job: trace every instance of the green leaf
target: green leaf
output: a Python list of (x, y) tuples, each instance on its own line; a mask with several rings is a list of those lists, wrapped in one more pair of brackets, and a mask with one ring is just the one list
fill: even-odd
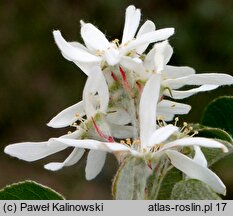
[(201, 123), (204, 125), (217, 128), (220, 128), (228, 132), (232, 137), (233, 133), (233, 120), (232, 122), (233, 116), (233, 97), (231, 96), (223, 96), (225, 97), (220, 97), (216, 99), (209, 104), (205, 110), (203, 114)]
[(193, 124), (191, 125), (190, 125), (193, 129), (194, 130), (199, 132), (197, 136), (199, 137), (203, 137), (215, 139), (216, 141), (220, 142), (225, 145), (228, 149), (229, 151), (226, 153), (224, 153), (221, 149), (213, 148), (206, 148), (202, 147), (202, 150), (205, 155), (208, 162), (208, 165), (211, 166), (218, 161), (229, 155), (233, 153), (233, 144), (232, 146), (233, 140), (230, 134), (223, 130), (222, 129), (209, 127), (199, 124)]
[(215, 128), (206, 126), (199, 124), (193, 124), (189, 125), (192, 126), (194, 131), (198, 131), (198, 137), (202, 137), (213, 138), (222, 140), (226, 141), (230, 143), (233, 143), (233, 139), (231, 135), (225, 131), (219, 128)]
[(150, 169), (143, 159), (135, 157), (129, 157), (124, 160), (121, 165), (114, 179), (112, 189), (113, 197), (118, 200), (131, 200), (136, 199), (138, 200), (145, 199), (145, 194), (146, 182), (148, 177), (151, 173)]
[(33, 181), (28, 180), (26, 181), (17, 183), (7, 186), (1, 190), (0, 191), (0, 200), (63, 200), (64, 198), (63, 196), (51, 189), (47, 187), (37, 183)]
[(220, 197), (206, 184), (198, 180), (192, 179), (188, 179), (190, 180), (184, 180), (177, 183), (174, 187), (171, 194), (171, 199), (174, 200), (221, 200), (221, 197)]
[(172, 190), (174, 186), (177, 182), (181, 181), (183, 177), (183, 175), (181, 171), (175, 168), (171, 168), (173, 169), (168, 170), (165, 175), (163, 179), (162, 180), (160, 188), (158, 193), (157, 200), (169, 200), (171, 195)]
[(233, 145), (231, 143), (221, 140), (215, 139), (215, 140), (220, 142), (225, 145), (228, 149), (228, 151), (229, 152), (225, 153), (220, 149), (212, 148), (202, 148), (202, 150), (208, 162), (208, 166), (212, 166), (215, 163), (227, 156), (233, 153)]

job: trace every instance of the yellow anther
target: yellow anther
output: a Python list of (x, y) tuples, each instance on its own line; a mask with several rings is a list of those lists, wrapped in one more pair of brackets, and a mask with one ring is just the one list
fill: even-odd
[(198, 131), (194, 131), (194, 133), (190, 136), (192, 137), (198, 134), (199, 132)]
[(119, 39), (115, 39), (111, 42), (115, 43), (119, 48), (120, 43), (119, 45)]
[(104, 53), (104, 51), (98, 50), (96, 52), (97, 57), (98, 56), (102, 56)]
[(183, 122), (183, 126), (187, 127), (188, 123), (187, 122)]
[(126, 144), (124, 140), (120, 140), (121, 145), (122, 144)]
[(76, 118), (80, 118), (81, 117), (79, 113), (76, 113), (75, 116)]
[(132, 143), (130, 139), (131, 138), (127, 138), (126, 140), (126, 144), (131, 145)]

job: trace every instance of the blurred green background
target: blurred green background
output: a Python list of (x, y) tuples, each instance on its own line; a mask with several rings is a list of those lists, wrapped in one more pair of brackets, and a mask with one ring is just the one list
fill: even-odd
[[(68, 130), (47, 128), (46, 124), (53, 116), (63, 109), (75, 103), (81, 99), (82, 91), (86, 77), (74, 64), (64, 59), (55, 44), (52, 35), (52, 30), (60, 29), (67, 40), (72, 41), (76, 40), (81, 41), (79, 19), (93, 23), (99, 27), (110, 39), (121, 38), (124, 21), (125, 9), (130, 3), (142, 9), (142, 22), (149, 18), (156, 23), (157, 28), (170, 27), (175, 27), (176, 33), (170, 40), (174, 50), (174, 54), (170, 63), (174, 65), (188, 65), (193, 67), (199, 72), (207, 72), (212, 71), (233, 74), (233, 0), (140, 0), (130, 1), (108, 0), (110, 1), (100, 0), (91, 1), (83, 0), (68, 0), (64, 1), (52, 0), (35, 1), (17, 0), (10, 1), (0, 0), (0, 133), (0, 188), (11, 183), (27, 179), (31, 179), (51, 187), (61, 193), (68, 199), (111, 199), (111, 182), (117, 167), (117, 163), (113, 156), (109, 155), (103, 171), (97, 178), (89, 182), (85, 180), (84, 171), (86, 158), (84, 157), (80, 163), (57, 172), (51, 172), (43, 169), (43, 164), (52, 161), (64, 159), (69, 152), (63, 152), (34, 163), (29, 163), (4, 155), (3, 150), (7, 144), (23, 141), (39, 141), (46, 140), (51, 137), (61, 135)], [(190, 114), (184, 119), (195, 122), (200, 120), (202, 109), (214, 98), (221, 95), (233, 95), (233, 87), (224, 87), (210, 93), (199, 94), (184, 101), (192, 104), (193, 108)], [(213, 168), (226, 185), (228, 190), (226, 199), (233, 199), (233, 156), (225, 159)]]

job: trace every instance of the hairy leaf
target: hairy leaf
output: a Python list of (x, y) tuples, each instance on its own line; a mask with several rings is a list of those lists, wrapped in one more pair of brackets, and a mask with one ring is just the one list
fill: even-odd
[(192, 179), (187, 179), (189, 180), (184, 180), (177, 183), (174, 187), (171, 194), (171, 199), (174, 200), (221, 200), (221, 198), (206, 184), (198, 180)]
[(216, 99), (209, 104), (205, 110), (203, 114), (201, 123), (204, 125), (213, 127), (220, 128), (226, 131), (230, 134), (233, 135), (233, 120), (232, 122), (233, 116), (233, 97), (231, 96), (224, 96)]
[(27, 180), (27, 181), (17, 183), (7, 186), (1, 190), (0, 191), (0, 200), (63, 200), (64, 198), (63, 196), (51, 189), (35, 182)]

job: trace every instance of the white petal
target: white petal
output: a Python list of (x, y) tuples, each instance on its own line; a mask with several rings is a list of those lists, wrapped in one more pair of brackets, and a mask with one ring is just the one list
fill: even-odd
[(63, 168), (63, 167), (70, 166), (74, 165), (76, 163), (80, 160), (83, 155), (85, 151), (86, 150), (82, 149), (75, 148), (72, 152), (66, 159), (64, 162), (53, 162), (45, 165), (44, 168), (52, 171), (57, 171)]
[[(88, 117), (93, 116), (96, 112), (97, 111), (95, 106), (96, 104), (95, 100), (97, 98), (100, 105), (99, 111), (106, 112), (108, 105), (109, 98), (109, 94), (108, 87), (103, 74), (100, 68), (98, 67), (94, 67), (87, 80), (83, 91), (83, 98), (85, 109), (86, 114)], [(95, 97), (96, 91), (98, 94), (98, 98), (96, 95)]]
[(120, 60), (120, 56), (119, 51), (120, 50), (110, 47), (109, 48), (105, 50), (104, 57), (105, 55), (105, 60), (106, 60), (108, 64), (112, 66), (118, 64)]
[(91, 180), (95, 178), (101, 171), (104, 165), (106, 157), (106, 152), (98, 151), (94, 150), (90, 150), (89, 154), (88, 152), (87, 162), (85, 170), (86, 174), (86, 178), (87, 180)]
[[(147, 20), (141, 27), (138, 32), (136, 37), (140, 37), (140, 36), (149, 32), (155, 31), (155, 26), (153, 22), (149, 20)], [(136, 51), (138, 54), (142, 54), (147, 48), (149, 44), (149, 43), (138, 47), (137, 47)]]
[(97, 28), (93, 25), (89, 23), (85, 23), (87, 24), (82, 25), (81, 30), (81, 35), (85, 43), (85, 44), (88, 48), (89, 49), (93, 51), (103, 50), (107, 50), (106, 49), (111, 46), (110, 45), (109, 41), (106, 38), (104, 34)]
[(170, 124), (168, 125), (167, 125), (156, 130), (151, 136), (149, 140), (149, 142), (147, 146), (149, 147), (153, 147), (154, 145), (159, 144), (163, 142), (169, 138), (173, 133), (178, 132), (179, 128)]
[(184, 138), (176, 140), (172, 142), (168, 143), (163, 147), (160, 149), (161, 151), (167, 149), (180, 146), (190, 146), (195, 145), (210, 148), (221, 148), (224, 152), (228, 152), (228, 150), (226, 146), (219, 142), (212, 139), (197, 137), (187, 137), (189, 138)]
[(207, 167), (208, 163), (207, 165), (207, 161), (202, 151), (200, 150), (202, 149), (198, 146), (194, 146), (195, 154), (193, 160), (194, 162), (199, 164), (200, 165), (204, 167)]
[(171, 150), (167, 150), (166, 152), (171, 161), (172, 164), (178, 169), (185, 173), (188, 177), (202, 181), (207, 184), (216, 192), (225, 195), (226, 191), (225, 185), (223, 183), (219, 177), (209, 169), (200, 165), (196, 163), (188, 157), (176, 151)]
[(120, 125), (125, 125), (131, 122), (131, 119), (129, 113), (124, 109), (120, 107), (118, 107), (110, 109), (108, 114), (107, 115), (107, 120), (111, 123), (117, 124)]
[(175, 79), (169, 79), (164, 81), (163, 84), (170, 87), (170, 88), (175, 89), (179, 88), (185, 85), (202, 85), (206, 84), (213, 85), (220, 85), (218, 86), (225, 85), (232, 85), (233, 83), (233, 78), (232, 76), (227, 74), (213, 73), (207, 73), (203, 74), (196, 74), (188, 76)]
[(174, 102), (175, 101), (163, 100), (159, 102), (157, 107), (158, 111), (158, 112), (160, 115), (173, 114), (186, 114), (190, 111), (191, 107), (191, 106), (186, 104)]
[(88, 76), (89, 76), (89, 75), (92, 71), (93, 68), (99, 66), (100, 66), (100, 62), (83, 62), (73, 61), (82, 71), (83, 72)]
[(120, 61), (121, 65), (129, 70), (131, 70), (133, 72), (137, 73), (138, 75), (143, 77), (147, 75), (144, 71), (143, 62), (141, 61), (140, 63), (140, 59), (138, 62), (136, 59), (126, 56), (123, 56)]
[(171, 95), (170, 93), (167, 89), (164, 91), (164, 95), (171, 97), (175, 99), (183, 99), (191, 96), (199, 92), (203, 92), (208, 91), (215, 89), (219, 87), (218, 85), (209, 85), (205, 84), (207, 85), (203, 85), (197, 88), (195, 88), (188, 90), (183, 90), (185, 91), (179, 90), (171, 90)]
[(89, 53), (83, 49), (76, 47), (73, 46), (69, 43), (65, 41), (60, 32), (61, 31), (55, 30), (57, 31), (53, 31), (54, 38), (57, 45), (63, 54), (67, 59), (71, 61), (86, 62), (99, 62), (100, 60), (101, 59)]
[(90, 149), (94, 150), (98, 150), (110, 152), (117, 151), (130, 151), (130, 149), (126, 146), (119, 143), (110, 143), (102, 142), (94, 140), (89, 139), (81, 140), (65, 138), (53, 138), (51, 139), (65, 144), (69, 146), (80, 148)]
[(133, 136), (133, 132), (134, 130), (132, 126), (125, 126), (114, 124), (109, 124), (110, 128), (111, 128), (111, 132), (112, 136), (119, 139), (132, 138)]
[(162, 73), (165, 79), (173, 79), (177, 78), (191, 75), (195, 74), (195, 70), (193, 68), (186, 66), (174, 66), (166, 65), (164, 71)]
[(62, 143), (56, 142), (56, 145), (49, 146), (48, 142), (21, 142), (23, 143), (18, 143), (9, 145), (5, 147), (4, 151), (5, 153), (18, 158), (29, 162), (38, 160), (60, 151), (61, 151), (68, 147), (67, 146), (60, 144)]
[(173, 121), (173, 120), (175, 116), (175, 114), (166, 113), (160, 112), (160, 109), (158, 109), (157, 112), (157, 119), (162, 119), (167, 122), (172, 121)]
[(132, 41), (128, 44), (125, 50), (125, 52), (135, 49), (140, 46), (143, 45), (160, 41), (168, 39), (170, 36), (174, 34), (174, 28), (166, 28), (162, 29), (151, 32), (144, 34)]
[(155, 47), (155, 54), (153, 58), (154, 62), (154, 68), (156, 72), (160, 72), (164, 69), (166, 65), (169, 61), (173, 53), (173, 49), (172, 48), (168, 42), (169, 41), (163, 41), (163, 42), (155, 44), (154, 49)]
[(145, 86), (142, 93), (139, 106), (139, 110), (140, 130), (140, 135), (142, 146), (146, 146), (150, 137), (155, 130), (156, 128), (156, 114), (157, 104), (160, 92), (160, 85), (161, 77), (159, 74), (155, 74), (150, 77)]
[(47, 125), (50, 127), (57, 128), (65, 127), (70, 125), (78, 120), (77, 114), (81, 117), (85, 115), (84, 106), (83, 100), (69, 107), (62, 111), (58, 114), (51, 120), (50, 121)]
[(131, 6), (127, 7), (125, 17), (125, 22), (124, 27), (122, 40), (122, 44), (123, 44), (134, 38), (136, 32), (140, 21), (141, 13), (139, 9), (136, 9), (133, 5), (129, 5)]

